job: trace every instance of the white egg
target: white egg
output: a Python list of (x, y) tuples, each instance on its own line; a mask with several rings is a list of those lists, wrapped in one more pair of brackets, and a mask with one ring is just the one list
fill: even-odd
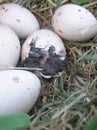
[(9, 65), (16, 66), (18, 62), (20, 55), (20, 48), (21, 50), (20, 42), (18, 38), (18, 37), (13, 30), (6, 26), (2, 25), (0, 25), (0, 65)]
[(0, 115), (2, 115), (14, 113), (21, 112), (28, 113), (34, 105), (39, 95), (41, 87), (41, 84), (39, 78), (34, 74), (30, 72), (22, 70), (5, 70), (0, 72)]
[(66, 4), (62, 6), (57, 9), (54, 14), (52, 18), (52, 26), (54, 29), (56, 33), (57, 33), (63, 38), (70, 41), (85, 41), (90, 39), (96, 35), (97, 33), (97, 21), (93, 14), (89, 11), (83, 7), (78, 5), (72, 4)]
[(64, 44), (59, 36), (54, 32), (50, 30), (46, 29), (41, 29), (34, 32), (27, 38), (22, 47), (22, 59), (21, 57), (24, 66), (26, 67), (39, 68), (44, 69), (41, 72), (42, 75), (54, 76), (54, 75), (58, 74), (58, 72), (62, 71), (65, 67), (65, 62), (66, 52)]
[(17, 4), (7, 3), (5, 4), (1, 4), (0, 7), (0, 24), (3, 24), (8, 26), (12, 28), (16, 33), (20, 39), (25, 39), (28, 35), (34, 31), (39, 29), (39, 24), (36, 18), (29, 10), (24, 7)]

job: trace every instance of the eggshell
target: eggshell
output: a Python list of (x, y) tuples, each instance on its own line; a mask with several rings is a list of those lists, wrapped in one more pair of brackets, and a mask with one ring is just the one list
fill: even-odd
[(0, 24), (3, 24), (8, 26), (12, 28), (16, 33), (20, 39), (25, 39), (28, 35), (34, 31), (39, 29), (39, 24), (37, 19), (36, 18), (29, 10), (22, 6), (17, 4), (9, 3), (4, 4), (0, 5)]
[(0, 25), (0, 65), (9, 65), (16, 66), (20, 56), (20, 48), (21, 50), (20, 42), (17, 36), (13, 30), (6, 26), (2, 25)]
[[(26, 49), (30, 49), (32, 43), (36, 48), (40, 48), (46, 51), (49, 50), (50, 47), (53, 46), (55, 47), (55, 53), (58, 54), (65, 59), (66, 53), (64, 44), (59, 36), (54, 32), (50, 30), (46, 29), (42, 29), (38, 30), (34, 32), (27, 38), (22, 47), (22, 57), (24, 60), (27, 56), (28, 58), (29, 50)], [(29, 47), (26, 47), (27, 46)], [(62, 52), (64, 53), (61, 53)], [(28, 55), (25, 55), (26, 54)]]
[(60, 71), (62, 71), (65, 66), (65, 62), (66, 52), (64, 44), (59, 36), (54, 32), (50, 30), (46, 29), (42, 29), (38, 30), (34, 32), (27, 38), (22, 47), (22, 49), (21, 58), (24, 65), (24, 66), (29, 67), (36, 68), (34, 67), (41, 68), (43, 69), (42, 73), (46, 75), (54, 75), (58, 73)]
[(39, 95), (41, 87), (40, 81), (38, 77), (34, 74), (30, 72), (22, 70), (3, 70), (5, 71), (0, 71), (0, 115), (2, 115), (14, 113), (21, 112), (28, 113), (29, 111), (34, 105)]
[(70, 41), (85, 41), (90, 39), (94, 36), (96, 35), (97, 31), (97, 21), (93, 14), (83, 7), (78, 5), (72, 4), (66, 4), (62, 6), (57, 9), (54, 14), (52, 18), (52, 26), (54, 29), (56, 33), (57, 33), (63, 38)]

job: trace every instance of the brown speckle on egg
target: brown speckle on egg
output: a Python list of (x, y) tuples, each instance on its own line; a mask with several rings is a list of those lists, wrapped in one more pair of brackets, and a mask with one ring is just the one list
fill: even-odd
[(19, 24), (21, 22), (20, 19), (16, 19), (16, 20)]
[(17, 50), (19, 47), (20, 46), (16, 46)]
[(3, 5), (2, 7), (3, 11), (5, 8)]
[(17, 75), (15, 78), (14, 76), (12, 80), (17, 83), (21, 80), (20, 79)]
[(5, 9), (5, 12), (9, 11), (7, 10), (9, 9)]
[(57, 30), (61, 33), (63, 33), (63, 31), (61, 30)]
[(78, 11), (81, 12), (80, 8)]
[(59, 12), (58, 15), (59, 16), (63, 13), (61, 12)]

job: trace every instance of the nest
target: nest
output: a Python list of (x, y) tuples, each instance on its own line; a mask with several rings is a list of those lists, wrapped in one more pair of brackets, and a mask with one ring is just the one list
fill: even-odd
[[(60, 130), (64, 129), (69, 130), (83, 130), (84, 128), (94, 116), (95, 115), (97, 115), (97, 37), (94, 38), (89, 41), (84, 43), (76, 43), (74, 42), (64, 41), (67, 53), (67, 57), (69, 64), (68, 68), (70, 72), (67, 72), (63, 71), (60, 75), (48, 80), (41, 79), (42, 84), (42, 88), (40, 96), (37, 102), (34, 107), (29, 113), (30, 117), (31, 117), (32, 129), (35, 130)], [(71, 3), (77, 0), (23, 0), (14, 0), (16, 1), (12, 1), (12, 2), (20, 4), (24, 6), (29, 9), (32, 13), (34, 13), (38, 20), (39, 20), (41, 28), (48, 28), (52, 29), (51, 23), (51, 19), (55, 9), (59, 7), (61, 5), (67, 3)], [(97, 17), (97, 1), (95, 0), (89, 0), (88, 2), (82, 5), (83, 6), (87, 8)]]

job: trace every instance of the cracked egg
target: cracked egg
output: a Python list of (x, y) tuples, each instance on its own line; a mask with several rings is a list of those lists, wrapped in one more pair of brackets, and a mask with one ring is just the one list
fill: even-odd
[(21, 56), (22, 62), (24, 67), (36, 68), (40, 68), (43, 70), (38, 71), (38, 74), (45, 78), (48, 78), (56, 75), (60, 72), (64, 70), (66, 70), (66, 59), (65, 61), (66, 56), (66, 52), (64, 44), (60, 37), (54, 32), (50, 30), (46, 29), (41, 29), (34, 32), (27, 38), (22, 47), (22, 51)]

